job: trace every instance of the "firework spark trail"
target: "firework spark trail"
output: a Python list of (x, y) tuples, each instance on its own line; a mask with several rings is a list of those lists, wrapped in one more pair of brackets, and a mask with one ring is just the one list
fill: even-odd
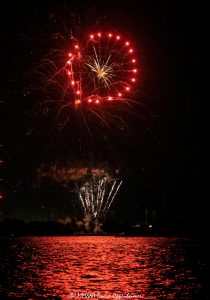
[(110, 192), (107, 198), (107, 202), (104, 209), (106, 212), (106, 208), (110, 200), (110, 198), (112, 194), (116, 184), (116, 182), (115, 180), (111, 187)]
[(112, 197), (111, 201), (108, 203), (107, 201), (108, 205), (108, 206), (104, 213), (106, 216), (106, 214), (108, 211), (115, 198), (116, 195), (122, 183), (122, 182), (121, 180), (117, 187), (115, 192)]
[[(102, 206), (103, 206), (103, 202), (105, 191), (105, 187), (101, 189), (100, 201), (98, 209), (98, 214), (101, 214)], [(104, 183), (104, 187), (106, 183), (105, 181), (101, 181)], [(108, 197), (107, 200), (108, 202)]]
[(98, 198), (99, 205), (102, 205), (103, 201), (103, 199), (105, 191), (105, 183), (106, 183), (104, 179), (100, 180), (98, 188), (99, 188), (99, 200)]
[[(104, 181), (104, 186), (102, 196), (102, 203), (104, 203), (104, 198), (106, 191), (106, 185)], [(108, 199), (107, 200), (108, 202)]]
[(84, 212), (85, 214), (87, 210), (86, 207), (85, 202), (81, 194), (79, 192), (79, 198), (82, 204), (82, 205)]

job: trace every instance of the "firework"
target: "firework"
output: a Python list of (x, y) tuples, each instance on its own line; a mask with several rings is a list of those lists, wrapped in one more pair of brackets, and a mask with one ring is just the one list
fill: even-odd
[(105, 217), (122, 183), (122, 181), (118, 179), (110, 179), (107, 177), (100, 177), (92, 175), (90, 179), (85, 182), (85, 184), (80, 187), (77, 186), (78, 197), (80, 201), (84, 214), (91, 215), (92, 219), (96, 219), (103, 220)]
[(42, 103), (43, 109), (43, 113), (46, 114), (50, 111), (55, 110), (61, 127), (72, 121), (74, 111), (81, 117), (89, 131), (89, 124), (91, 119), (99, 119), (104, 126), (110, 127), (114, 124), (123, 130), (130, 129), (122, 115), (122, 111), (124, 111), (136, 114), (133, 110), (133, 105), (137, 102), (132, 98), (135, 92), (138, 75), (136, 52), (131, 42), (120, 35), (112, 33), (98, 32), (89, 34), (80, 40), (73, 37), (72, 35), (67, 38), (62, 38), (62, 42), (60, 48), (51, 50), (48, 55), (44, 58), (36, 71), (41, 82), (42, 90), (42, 96), (44, 91), (46, 98)]
[(73, 43), (71, 52), (67, 53), (69, 57), (65, 67), (68, 76), (69, 84), (69, 88), (74, 96), (74, 104), (77, 105), (84, 103), (98, 105), (113, 101), (125, 101), (128, 99), (128, 95), (134, 90), (134, 85), (136, 81), (137, 70), (136, 65), (136, 60), (134, 54), (134, 50), (131, 46), (129, 41), (126, 40), (119, 35), (115, 35), (111, 33), (100, 33), (90, 34), (87, 39), (85, 46), (83, 46), (78, 43)]
[(77, 195), (77, 202), (82, 210), (82, 215), (87, 216), (92, 220), (98, 220), (103, 221), (105, 218), (117, 194), (122, 183), (122, 180), (114, 176), (117, 172), (114, 174), (109, 174), (106, 170), (98, 168), (72, 168), (66, 167), (58, 168), (54, 166), (48, 169), (42, 166), (37, 170), (37, 181), (39, 185), (41, 183), (43, 178), (48, 177), (54, 181), (61, 184), (69, 190), (71, 191), (75, 191)]

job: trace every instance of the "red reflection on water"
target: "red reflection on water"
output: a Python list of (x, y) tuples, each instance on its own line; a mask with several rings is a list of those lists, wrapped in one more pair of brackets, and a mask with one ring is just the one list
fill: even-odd
[[(117, 295), (125, 295), (129, 292), (131, 296), (137, 295), (135, 299), (187, 299), (187, 295), (194, 289), (199, 288), (196, 278), (190, 277), (191, 269), (186, 276), (187, 270), (183, 268), (183, 254), (182, 249), (177, 250), (177, 239), (158, 238), (89, 236), (76, 237), (38, 237), (24, 238), (20, 239), (21, 243), (17, 248), (22, 250), (17, 254), (16, 260), (17, 266), (14, 276), (14, 282), (20, 282), (20, 285), (10, 286), (9, 296), (13, 296), (32, 297), (32, 299), (42, 297), (59, 297), (59, 299), (68, 299), (71, 292), (74, 299), (81, 299), (81, 293), (94, 293), (105, 297), (109, 295), (109, 299), (117, 299)], [(180, 289), (184, 282), (184, 288)]]

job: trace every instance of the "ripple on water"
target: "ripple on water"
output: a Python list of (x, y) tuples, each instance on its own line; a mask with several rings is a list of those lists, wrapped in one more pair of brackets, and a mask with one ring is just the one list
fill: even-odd
[[(80, 236), (75, 237), (31, 237), (11, 239), (1, 239), (0, 253), (1, 257), (1, 264), (0, 268), (3, 280), (0, 286), (0, 299), (6, 295), (12, 298), (24, 297), (28, 299), (46, 298), (51, 299), (69, 299), (69, 294), (74, 292), (74, 299), (81, 299), (77, 293), (98, 293), (102, 296), (114, 294), (119, 295), (136, 295), (136, 299), (197, 299), (201, 300), (208, 299), (206, 275), (208, 271), (206, 267), (205, 259), (198, 250), (197, 241), (189, 239), (171, 238), (125, 237), (105, 237)], [(189, 254), (192, 259), (189, 261)]]

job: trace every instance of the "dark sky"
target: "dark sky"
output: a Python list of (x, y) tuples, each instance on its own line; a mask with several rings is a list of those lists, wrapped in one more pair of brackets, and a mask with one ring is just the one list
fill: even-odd
[[(193, 102), (196, 83), (193, 73), (196, 66), (194, 42), (199, 33), (198, 23), (199, 15), (191, 6), (173, 1), (108, 1), (32, 1), (7, 2), (1, 10), (1, 34), (3, 45), (1, 60), (2, 89), (1, 104), (3, 115), (2, 141), (4, 145), (1, 156), (4, 161), (2, 171), (5, 182), (2, 187), (4, 198), (1, 202), (3, 215), (10, 215), (25, 219), (40, 218), (48, 219), (52, 214), (63, 216), (70, 214), (64, 206), (68, 206), (68, 194), (63, 188), (51, 185), (41, 192), (32, 190), (36, 169), (40, 164), (55, 161), (65, 164), (70, 161), (74, 164), (84, 161), (94, 165), (102, 161), (110, 167), (120, 168), (124, 183), (111, 213), (118, 218), (141, 220), (145, 208), (157, 211), (157, 214), (177, 217), (189, 215), (195, 219), (205, 211), (206, 201), (199, 201), (199, 210), (192, 198), (195, 192), (193, 181), (196, 165), (193, 124)], [(30, 81), (28, 73), (48, 49), (48, 39), (54, 32), (62, 32), (65, 27), (72, 26), (72, 14), (81, 31), (95, 28), (114, 29), (131, 37), (136, 45), (141, 71), (136, 98), (144, 104), (137, 108), (140, 118), (130, 120), (136, 135), (135, 139), (130, 139), (121, 134), (108, 133), (109, 147), (105, 147), (106, 142), (99, 135), (99, 128), (95, 123), (94, 142), (91, 159), (82, 152), (88, 143), (88, 139), (84, 140), (80, 150), (76, 143), (78, 131), (74, 125), (57, 137), (49, 122), (43, 120), (38, 114), (30, 115), (36, 101), (35, 96), (27, 94), (30, 89)], [(42, 206), (46, 207), (43, 213)], [(68, 152), (66, 145), (68, 139)]]

